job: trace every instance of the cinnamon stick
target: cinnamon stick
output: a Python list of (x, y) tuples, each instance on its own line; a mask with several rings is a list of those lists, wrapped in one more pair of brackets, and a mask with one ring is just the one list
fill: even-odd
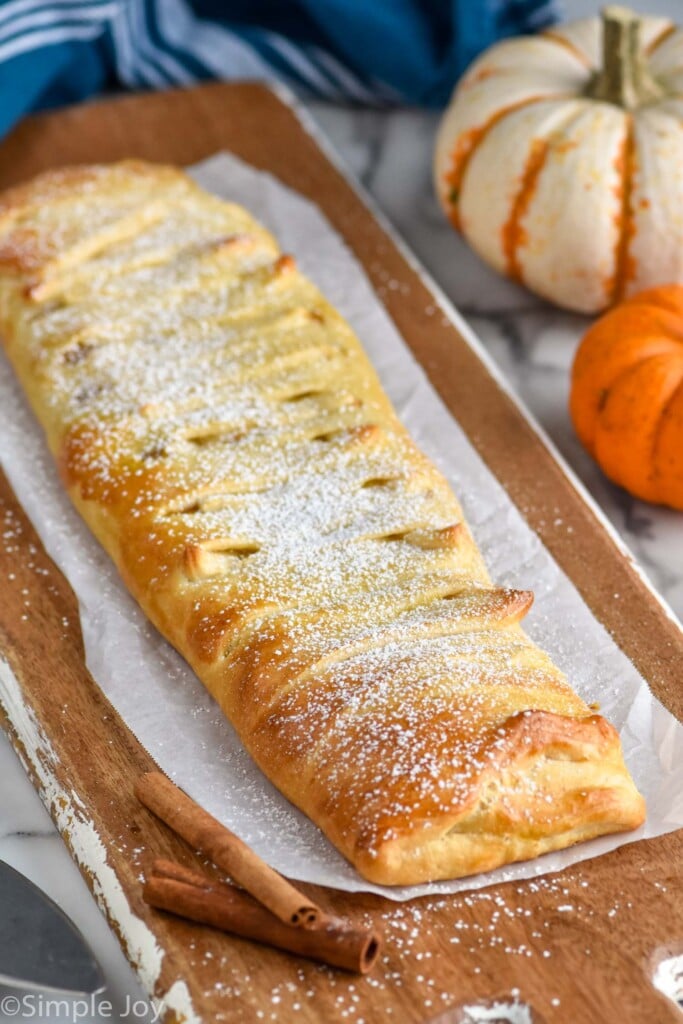
[(195, 849), (201, 851), (236, 882), (250, 893), (281, 921), (291, 926), (302, 928), (314, 928), (324, 915), (321, 910), (267, 864), (238, 837), (214, 818), (160, 772), (150, 772), (139, 778), (134, 789), (139, 800)]
[(362, 929), (340, 919), (326, 917), (315, 930), (306, 930), (283, 923), (241, 889), (224, 882), (216, 881), (182, 866), (166, 860), (155, 860), (143, 889), (143, 897), (149, 905), (216, 928), (333, 966), (364, 974), (374, 965), (381, 947), (380, 935), (371, 929)]

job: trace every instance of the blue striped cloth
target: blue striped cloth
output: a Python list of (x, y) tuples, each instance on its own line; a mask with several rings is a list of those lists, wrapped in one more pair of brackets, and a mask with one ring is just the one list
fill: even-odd
[(305, 96), (372, 104), (404, 103), (437, 106), (446, 102), (454, 81), (476, 54), (500, 37), (540, 29), (555, 19), (555, 0), (0, 0), (0, 135), (28, 111), (73, 102), (110, 87), (161, 89), (176, 85), (188, 85), (207, 78), (281, 80)]

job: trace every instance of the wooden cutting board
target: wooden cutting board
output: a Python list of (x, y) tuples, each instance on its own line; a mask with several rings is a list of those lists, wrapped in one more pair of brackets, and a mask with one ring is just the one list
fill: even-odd
[[(386, 932), (385, 958), (369, 978), (358, 979), (150, 911), (141, 901), (139, 876), (144, 852), (193, 862), (193, 855), (135, 803), (132, 780), (153, 763), (85, 671), (76, 603), (69, 586), (49, 559), (3, 477), (0, 498), (5, 540), (0, 546), (0, 671), (18, 693), (17, 705), (5, 708), (4, 725), (145, 987), (159, 998), (171, 991), (165, 1019), (215, 1021), (427, 1022), (437, 1018), (454, 1022), (484, 1019), (462, 1009), (482, 1001), (521, 1002), (512, 1018), (499, 1011), (496, 1021), (641, 1024), (675, 1024), (681, 1014), (651, 983), (652, 970), (664, 956), (683, 951), (683, 832), (637, 843), (545, 879), (495, 886), (480, 892), (395, 904), (375, 896), (354, 896), (306, 887), (325, 908), (360, 919), (370, 914)], [(683, 635), (643, 582), (594, 511), (577, 492), (515, 404), (500, 388), (456, 322), (432, 314), (435, 300), (426, 283), (281, 95), (256, 84), (209, 85), (194, 89), (119, 99), (28, 119), (0, 147), (0, 188), (48, 168), (79, 161), (108, 161), (131, 156), (188, 165), (226, 147), (315, 201), (363, 264), (386, 307), (434, 385), (479, 452), (597, 616), (649, 682), (655, 693), (680, 719), (683, 715)], [(391, 291), (381, 287), (388, 276), (400, 285)]]

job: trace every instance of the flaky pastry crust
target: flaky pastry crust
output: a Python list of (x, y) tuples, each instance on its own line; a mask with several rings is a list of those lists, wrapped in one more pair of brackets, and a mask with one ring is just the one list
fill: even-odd
[(366, 878), (383, 884), (408, 884), (471, 874), (642, 823), (644, 807), (624, 764), (617, 732), (574, 693), (564, 676), (519, 627), (532, 594), (493, 586), (454, 495), (403, 429), (351, 328), (246, 210), (210, 196), (174, 168), (129, 162), (54, 171), (0, 196), (0, 332), (76, 506), (118, 567), (130, 591), (165, 637), (183, 654), (226, 713), (259, 766), (289, 799), (307, 813)]

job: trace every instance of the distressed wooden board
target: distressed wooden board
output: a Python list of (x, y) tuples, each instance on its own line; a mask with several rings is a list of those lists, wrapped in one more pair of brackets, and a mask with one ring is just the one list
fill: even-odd
[[(16, 705), (7, 707), (4, 724), (147, 989), (160, 997), (171, 990), (167, 1018), (236, 1021), (428, 1021), (452, 1007), (452, 1024), (464, 1018), (460, 1007), (514, 993), (534, 1008), (533, 1020), (582, 1024), (619, 1019), (622, 1024), (674, 1024), (681, 1015), (651, 984), (652, 968), (662, 956), (683, 951), (683, 832), (634, 844), (546, 879), (493, 887), (482, 892), (396, 905), (375, 896), (354, 896), (306, 887), (327, 908), (359, 918), (368, 912), (385, 928), (386, 959), (368, 980), (353, 978), (150, 911), (140, 900), (140, 848), (190, 862), (193, 855), (136, 805), (131, 789), (136, 774), (152, 766), (149, 757), (101, 694), (85, 669), (75, 600), (67, 583), (49, 560), (3, 477), (0, 481), (0, 515), (5, 521), (5, 542), (0, 548), (0, 673), (4, 691), (16, 690)], [(436, 388), (498, 479), (595, 612), (666, 704), (679, 718), (683, 716), (683, 637), (589, 505), (574, 488), (518, 408), (493, 379), (460, 325), (428, 315), (435, 296), (348, 182), (301, 124), (295, 112), (275, 93), (258, 84), (220, 85), (115, 100), (28, 119), (0, 147), (0, 188), (47, 168), (73, 162), (139, 157), (188, 165), (225, 147), (315, 200), (355, 253), (378, 290), (387, 273), (402, 286), (379, 295)], [(572, 530), (557, 531), (552, 525), (559, 516)]]

